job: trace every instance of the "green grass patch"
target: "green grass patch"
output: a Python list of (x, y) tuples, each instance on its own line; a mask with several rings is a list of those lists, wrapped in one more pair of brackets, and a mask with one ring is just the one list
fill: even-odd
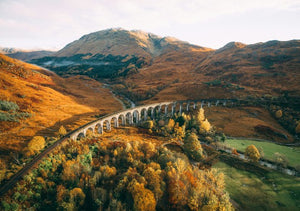
[(289, 165), (295, 167), (300, 164), (300, 148), (298, 147), (293, 147), (278, 145), (273, 143), (267, 142), (258, 141), (243, 139), (227, 139), (224, 143), (230, 147), (234, 148), (243, 152), (245, 151), (246, 147), (252, 144), (259, 148), (259, 147), (263, 149), (264, 154), (264, 158), (269, 160), (273, 160), (274, 156), (274, 153), (278, 152), (281, 154), (285, 155), (289, 162)]
[(237, 169), (226, 164), (222, 162), (217, 162), (213, 167), (218, 169), (224, 173), (225, 177), (226, 189), (230, 195), (230, 198), (239, 204), (241, 210), (300, 210), (300, 178), (295, 177), (286, 175), (276, 172), (272, 172), (268, 173), (263, 176), (259, 176), (253, 173), (243, 170)]

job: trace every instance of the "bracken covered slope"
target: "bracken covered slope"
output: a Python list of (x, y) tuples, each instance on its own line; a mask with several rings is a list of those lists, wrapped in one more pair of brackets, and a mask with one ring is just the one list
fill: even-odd
[(166, 99), (232, 98), (268, 95), (280, 96), (285, 93), (300, 96), (300, 40), (283, 41), (272, 41), (248, 45), (236, 42), (232, 42), (219, 49), (215, 50), (194, 45), (169, 37), (160, 37), (153, 34), (140, 31), (130, 31), (118, 28), (100, 31), (85, 35), (78, 40), (72, 42), (52, 56), (33, 60), (31, 62), (48, 68), (64, 76), (83, 74), (99, 80), (106, 78), (113, 78), (115, 84), (121, 84), (125, 86), (121, 88), (130, 93), (129, 97), (136, 101)]
[[(69, 130), (80, 125), (91, 119), (94, 114), (101, 115), (122, 109), (121, 104), (113, 97), (108, 89), (102, 88), (102, 84), (84, 76), (79, 76), (63, 79), (52, 72), (33, 65), (16, 60), (0, 54), (0, 94), (1, 106), (0, 137), (0, 148), (2, 152), (9, 150), (21, 150), (22, 148), (32, 136), (36, 135), (53, 136), (60, 126), (63, 125)], [(6, 105), (8, 105), (12, 108), (8, 110)]]

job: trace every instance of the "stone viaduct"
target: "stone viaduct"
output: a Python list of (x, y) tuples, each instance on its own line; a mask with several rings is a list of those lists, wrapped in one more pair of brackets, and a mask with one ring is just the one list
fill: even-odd
[(117, 128), (121, 125), (133, 125), (139, 123), (140, 121), (147, 120), (148, 116), (149, 118), (154, 119), (156, 115), (162, 114), (165, 115), (172, 115), (177, 112), (181, 113), (185, 111), (189, 111), (190, 108), (194, 108), (194, 109), (206, 106), (208, 107), (221, 105), (225, 106), (228, 104), (233, 104), (232, 100), (219, 99), (217, 100), (210, 100), (188, 101), (177, 101), (156, 103), (152, 104), (144, 105), (113, 113), (102, 117), (98, 119), (88, 123), (80, 127), (69, 134), (69, 137), (74, 140), (76, 140), (82, 137), (86, 137), (87, 131), (94, 133), (97, 131), (100, 135), (101, 134), (106, 131), (110, 131), (112, 126)]
[(35, 157), (28, 163), (18, 172), (9, 179), (4, 185), (0, 187), (0, 197), (3, 195), (18, 182), (18, 180), (26, 174), (35, 166), (47, 155), (54, 149), (65, 141), (69, 138), (76, 140), (81, 137), (85, 137), (89, 129), (92, 133), (97, 131), (101, 134), (106, 131), (111, 129), (111, 125), (117, 128), (120, 124), (125, 125), (127, 124), (132, 125), (137, 123), (140, 121), (145, 120), (149, 117), (154, 119), (157, 114), (172, 115), (176, 112), (183, 113), (181, 112), (188, 111), (192, 106), (194, 109), (206, 106), (208, 107), (221, 105), (225, 106), (229, 104), (229, 105), (233, 105), (237, 100), (228, 99), (224, 100), (216, 99), (214, 100), (183, 101), (167, 102), (157, 103), (146, 105), (140, 106), (133, 108), (113, 113), (88, 123), (70, 132), (63, 137), (47, 148), (42, 152)]

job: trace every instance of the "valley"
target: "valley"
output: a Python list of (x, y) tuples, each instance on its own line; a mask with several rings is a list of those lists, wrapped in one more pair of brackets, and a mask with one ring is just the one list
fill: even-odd
[[(5, 210), (39, 209), (95, 210), (164, 210), (168, 209), (187, 210), (299, 210), (299, 193), (300, 79), (300, 40), (272, 41), (248, 45), (234, 41), (217, 50), (195, 45), (170, 37), (163, 37), (137, 30), (130, 31), (118, 28), (114, 28), (85, 35), (55, 52), (42, 51), (26, 52), (17, 49), (3, 48), (0, 57), (0, 184), (10, 184), (2, 197), (0, 207)], [(286, 169), (292, 169), (294, 177), (281, 173)], [(273, 167), (260, 165), (265, 161)], [(237, 157), (243, 153), (243, 160)]]

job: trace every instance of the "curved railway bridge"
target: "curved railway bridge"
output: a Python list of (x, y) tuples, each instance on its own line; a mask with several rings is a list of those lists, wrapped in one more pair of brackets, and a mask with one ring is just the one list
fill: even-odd
[(99, 118), (99, 119), (90, 122), (70, 132), (40, 153), (28, 163), (8, 181), (0, 188), (0, 197), (2, 196), (17, 183), (18, 180), (28, 173), (29, 170), (38, 165), (42, 158), (49, 154), (52, 150), (65, 141), (69, 139), (76, 140), (86, 136), (88, 129), (93, 133), (97, 131), (101, 134), (106, 131), (110, 131), (113, 125), (116, 129), (120, 125), (132, 125), (136, 124), (141, 121), (145, 120), (149, 117), (153, 119), (158, 115), (172, 115), (177, 112), (181, 113), (185, 111), (188, 111), (192, 108), (196, 109), (197, 108), (216, 106), (222, 106), (233, 105), (235, 102), (235, 100), (229, 99), (215, 99), (213, 100), (174, 101), (165, 102), (143, 105), (125, 110), (116, 112)]

